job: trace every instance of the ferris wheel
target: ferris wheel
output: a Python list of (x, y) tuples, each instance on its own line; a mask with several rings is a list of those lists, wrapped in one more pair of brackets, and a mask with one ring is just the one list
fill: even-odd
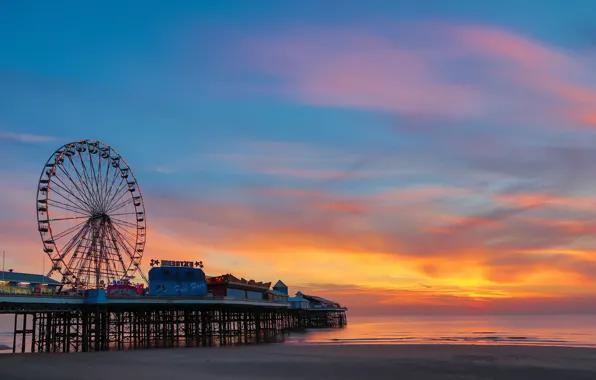
[(115, 281), (132, 280), (138, 272), (146, 280), (140, 268), (146, 240), (146, 215), (141, 190), (128, 164), (115, 150), (105, 143), (94, 140), (83, 140), (64, 145), (54, 152), (46, 163), (39, 180), (37, 195), (37, 211), (38, 227), (44, 250), (53, 262), (48, 277), (58, 271), (62, 276), (62, 283), (78, 288), (98, 288)]

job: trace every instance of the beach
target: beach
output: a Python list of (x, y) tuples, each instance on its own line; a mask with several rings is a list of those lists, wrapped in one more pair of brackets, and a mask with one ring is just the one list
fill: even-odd
[(22, 354), (0, 356), (0, 379), (21, 380), (35, 379), (54, 380), (68, 380), (130, 378), (147, 380), (177, 378), (260, 379), (408, 379), (425, 380), (444, 379), (547, 380), (596, 379), (596, 349), (562, 347), (435, 345), (312, 345), (270, 344), (263, 345), (216, 348), (189, 348), (65, 354)]

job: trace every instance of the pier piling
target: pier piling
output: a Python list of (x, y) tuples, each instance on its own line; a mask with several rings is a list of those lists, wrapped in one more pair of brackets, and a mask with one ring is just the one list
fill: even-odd
[(152, 304), (148, 305), (123, 303), (114, 305), (24, 305), (13, 311), (0, 308), (0, 313), (14, 313), (13, 353), (17, 351), (17, 343), (20, 343), (20, 352), (79, 352), (178, 347), (219, 346), (279, 342), (291, 331), (309, 328), (342, 328), (347, 322), (344, 309), (335, 310), (293, 309), (271, 306), (254, 306), (238, 304), (216, 305), (195, 304), (185, 305)]

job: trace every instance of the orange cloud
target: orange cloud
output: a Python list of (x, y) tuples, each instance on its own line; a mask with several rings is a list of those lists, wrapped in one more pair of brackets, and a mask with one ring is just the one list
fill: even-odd
[[(367, 303), (380, 310), (398, 309), (449, 312), (456, 310), (484, 310), (496, 307), (495, 299), (543, 298), (570, 296), (596, 281), (591, 269), (596, 259), (593, 254), (579, 248), (578, 254), (557, 249), (571, 249), (573, 240), (593, 234), (595, 228), (579, 219), (551, 219), (537, 213), (570, 201), (580, 210), (582, 202), (577, 199), (531, 194), (494, 198), (510, 207), (483, 212), (457, 213), (449, 203), (480, 196), (472, 191), (448, 186), (414, 186), (395, 189), (382, 189), (375, 193), (347, 196), (339, 193), (287, 188), (268, 188), (244, 189), (214, 198), (167, 197), (157, 198), (148, 193), (146, 200), (149, 230), (143, 268), (147, 271), (149, 258), (174, 258), (205, 261), (207, 274), (233, 273), (242, 277), (268, 281), (282, 279), (297, 288), (309, 289), (310, 284), (336, 284), (319, 289), (321, 293), (358, 306)], [(40, 273), (42, 252), (34, 223), (2, 219), (0, 235), (14, 253), (19, 246), (19, 268)], [(32, 196), (29, 191), (9, 191), (2, 202), (3, 209), (15, 215), (29, 215)], [(564, 291), (548, 287), (554, 279), (567, 285)], [(494, 202), (489, 193), (485, 201)], [(249, 193), (249, 197), (234, 196)]]
[(578, 121), (583, 124), (592, 126), (596, 126), (596, 112), (587, 112), (577, 117)]

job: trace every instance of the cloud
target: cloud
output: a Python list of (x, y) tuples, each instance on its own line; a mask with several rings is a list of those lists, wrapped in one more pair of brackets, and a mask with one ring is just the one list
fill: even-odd
[(274, 37), (252, 38), (248, 44), (252, 51), (254, 67), (271, 76), (281, 80), (278, 91), (303, 103), (322, 106), (369, 109), (394, 112), (401, 115), (433, 117), (480, 122), (490, 117), (491, 123), (500, 122), (522, 126), (535, 126), (577, 127), (594, 125), (593, 111), (596, 105), (596, 76), (592, 70), (593, 64), (587, 57), (500, 28), (475, 25), (438, 24), (408, 24), (407, 28), (396, 27), (393, 33), (376, 33), (372, 30), (333, 30), (322, 28), (315, 30), (292, 30)]
[(520, 293), (512, 295), (509, 289), (490, 288), (440, 287), (436, 289), (429, 289), (423, 286), (403, 288), (369, 288), (356, 284), (346, 284), (339, 286), (335, 284), (317, 283), (306, 283), (304, 284), (290, 284), (291, 293), (300, 289), (304, 294), (315, 293), (348, 306), (350, 315), (357, 317), (363, 316), (396, 315), (453, 314), (505, 314), (520, 313), (525, 314), (592, 313), (596, 311), (595, 305), (596, 297), (592, 295), (578, 294), (547, 296), (531, 293)]
[[(431, 202), (440, 192), (414, 188), (409, 193), (418, 195), (415, 199), (405, 191), (402, 199), (397, 191), (389, 198), (382, 194), (344, 197), (338, 194), (286, 189), (249, 191), (251, 198), (238, 198), (231, 194), (229, 199), (152, 199), (154, 221), (164, 233), (185, 241), (185, 245), (201, 244), (206, 251), (222, 251), (236, 257), (265, 262), (278, 273), (296, 281), (301, 275), (292, 273), (292, 269), (306, 262), (314, 269), (308, 273), (311, 278), (336, 278), (340, 285), (347, 273), (358, 273), (359, 278), (374, 284), (395, 282), (387, 274), (412, 276), (415, 282), (442, 281), (479, 285), (519, 283), (517, 276), (496, 276), (500, 263), (495, 259), (507, 254), (542, 252), (575, 247), (594, 232), (586, 220), (547, 219), (548, 205), (494, 207), (486, 211), (469, 214), (448, 213), (447, 205), (457, 196), (470, 197), (470, 192), (461, 194), (444, 190), (442, 196)], [(578, 262), (559, 269), (558, 263), (544, 256), (540, 268), (547, 268), (554, 273), (572, 272), (580, 277), (567, 279), (569, 284), (596, 279), (583, 270)], [(532, 284), (531, 273), (527, 273), (528, 283)], [(329, 264), (336, 269), (329, 272)]]
[(325, 181), (337, 181), (370, 178), (376, 178), (399, 174), (405, 171), (386, 167), (372, 167), (360, 164), (364, 160), (370, 158), (364, 153), (334, 146), (318, 144), (293, 143), (277, 141), (243, 141), (245, 142), (232, 143), (223, 148), (228, 151), (208, 154), (208, 159), (217, 162), (218, 166), (235, 172), (277, 177), (283, 177), (300, 180)]
[(530, 254), (518, 253), (516, 254), (509, 254), (493, 258), (485, 263), (487, 278), (493, 281), (500, 282), (522, 282), (532, 276), (537, 274), (542, 275), (549, 272), (555, 271), (569, 275), (579, 276), (580, 280), (586, 283), (596, 283), (596, 257), (591, 258), (583, 258), (573, 254), (555, 253), (534, 253)]
[[(542, 292), (533, 292), (532, 297), (549, 296), (558, 292), (550, 286), (552, 280), (564, 278), (564, 283), (573, 290), (595, 282), (594, 259), (585, 249), (581, 255), (567, 252), (577, 240), (594, 234), (589, 221), (570, 219), (550, 219), (541, 214), (553, 206), (559, 207), (565, 200), (526, 207), (526, 202), (506, 198), (502, 207), (497, 207), (491, 197), (484, 200), (494, 206), (486, 211), (464, 213), (449, 208), (452, 203), (477, 196), (472, 190), (438, 186), (405, 186), (371, 193), (346, 195), (341, 193), (300, 188), (239, 188), (229, 192), (197, 197), (164, 194), (157, 196), (150, 190), (145, 190), (149, 227), (145, 258), (171, 258), (204, 260), (208, 274), (230, 273), (266, 281), (280, 278), (296, 287), (310, 289), (354, 307), (365, 314), (364, 304), (382, 311), (388, 310), (442, 312), (496, 310), (499, 304), (486, 299), (529, 297), (524, 288), (543, 286)], [(1, 235), (13, 257), (18, 256), (17, 267), (34, 272), (41, 271), (41, 247), (30, 205), (34, 188), (22, 192), (30, 178), (21, 174), (2, 200)], [(297, 266), (309, 269), (296, 271)]]
[(55, 138), (49, 136), (30, 134), (23, 134), (15, 133), (0, 131), (0, 140), (9, 140), (16, 141), (24, 143), (31, 143), (50, 142), (55, 141)]
[(165, 174), (170, 174), (174, 173), (174, 169), (164, 165), (158, 165), (153, 168), (154, 171), (158, 173)]

